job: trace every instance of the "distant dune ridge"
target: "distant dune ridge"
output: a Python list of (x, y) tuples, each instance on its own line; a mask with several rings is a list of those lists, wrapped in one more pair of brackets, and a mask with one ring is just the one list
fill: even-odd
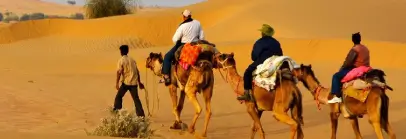
[[(275, 30), (275, 36), (281, 43), (284, 53), (294, 59), (299, 63), (312, 64), (317, 76), (324, 86), (329, 86), (332, 74), (338, 70), (351, 46), (351, 33), (361, 32), (364, 44), (371, 50), (371, 66), (385, 70), (388, 82), (396, 91), (387, 93), (391, 99), (389, 120), (393, 125), (398, 138), (406, 138), (406, 133), (401, 132), (406, 126), (404, 103), (406, 99), (403, 81), (406, 77), (406, 55), (406, 38), (404, 34), (406, 30), (406, 1), (396, 0), (347, 0), (335, 1), (315, 0), (311, 1), (261, 0), (210, 0), (205, 2), (177, 8), (164, 8), (157, 10), (142, 10), (132, 15), (119, 16), (88, 20), (48, 19), (7, 24), (0, 23), (0, 93), (0, 112), (0, 132), (10, 133), (9, 138), (23, 139), (38, 138), (54, 138), (54, 134), (62, 135), (71, 134), (86, 139), (83, 128), (93, 128), (105, 114), (102, 110), (112, 104), (115, 95), (114, 82), (116, 63), (119, 57), (118, 47), (122, 44), (130, 44), (130, 56), (136, 60), (141, 72), (141, 78), (151, 89), (156, 88), (160, 95), (161, 107), (157, 117), (153, 118), (154, 127), (163, 138), (189, 139), (194, 137), (167, 131), (174, 118), (167, 88), (162, 85), (153, 85), (153, 74), (146, 74), (145, 59), (150, 52), (167, 52), (173, 44), (171, 40), (173, 34), (181, 21), (181, 12), (185, 9), (192, 11), (192, 17), (200, 21), (205, 32), (206, 39), (216, 44), (220, 51), (228, 53), (234, 51), (238, 69), (241, 74), (251, 61), (249, 56), (254, 42), (260, 37), (259, 29), (263, 23), (270, 24)], [(231, 88), (215, 70), (216, 80), (213, 101), (213, 117), (208, 130), (208, 138), (217, 139), (229, 138), (243, 139), (248, 137), (252, 122), (246, 111), (245, 106), (238, 103)], [(299, 84), (304, 95), (304, 133), (307, 138), (330, 138), (330, 127), (327, 106), (321, 112), (317, 111), (313, 99), (308, 92)], [(56, 15), (67, 15), (84, 11), (82, 7), (49, 3), (35, 0), (0, 0), (1, 13), (7, 10), (17, 13), (31, 13), (35, 12), (52, 13)], [(283, 139), (288, 137), (288, 126), (275, 122), (270, 113), (265, 113), (262, 121), (268, 138)], [(340, 120), (337, 136), (341, 138), (353, 138), (354, 136), (348, 120)], [(375, 138), (373, 131), (366, 118), (360, 120), (362, 134), (366, 139)], [(186, 102), (182, 117), (185, 123), (190, 123), (194, 110), (190, 103)], [(124, 108), (134, 109), (131, 98), (128, 94), (124, 99)], [(202, 129), (204, 114), (202, 114), (196, 126), (198, 133)], [(144, 91), (139, 91), (145, 109)]]

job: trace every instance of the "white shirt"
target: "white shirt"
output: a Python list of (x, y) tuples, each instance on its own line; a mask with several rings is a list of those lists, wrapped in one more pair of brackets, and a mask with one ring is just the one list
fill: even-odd
[(199, 21), (195, 20), (193, 20), (193, 21), (185, 23), (179, 26), (174, 35), (172, 39), (175, 44), (176, 44), (177, 41), (181, 39), (182, 44), (183, 43), (187, 43), (196, 42), (199, 40), (204, 40), (204, 34)]

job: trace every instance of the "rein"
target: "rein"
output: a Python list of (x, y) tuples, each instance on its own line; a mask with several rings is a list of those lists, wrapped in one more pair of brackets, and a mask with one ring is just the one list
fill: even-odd
[(319, 96), (322, 88), (323, 89), (325, 88), (319, 84), (320, 85), (316, 85), (318, 86), (312, 91), (315, 95), (314, 94), (314, 99), (316, 102), (317, 107), (319, 111), (321, 110), (320, 101), (319, 100)]
[[(225, 63), (228, 59), (227, 57), (225, 60), (219, 62), (219, 63), (222, 67), (221, 69), (226, 72), (226, 75), (225, 76), (223, 75), (221, 70), (219, 68), (218, 70), (220, 74), (224, 81), (226, 81), (226, 83), (229, 83), (228, 78), (229, 71), (226, 69), (233, 68), (233, 66), (226, 66), (224, 65)], [(230, 85), (233, 89), (235, 94), (236, 92), (237, 96), (241, 95), (238, 93), (238, 88), (240, 84), (241, 78), (238, 78), (237, 85), (235, 88), (230, 84)]]
[[(153, 99), (152, 105), (152, 109), (150, 109), (149, 97), (149, 93), (147, 89), (145, 88), (149, 85), (147, 84), (148, 82), (148, 67), (146, 67), (146, 76), (145, 74), (146, 79), (145, 86), (144, 85), (145, 96), (146, 104), (148, 115), (148, 117), (152, 117), (154, 116), (157, 111), (158, 113), (159, 107), (159, 100), (160, 102), (159, 94), (156, 89), (157, 89), (156, 85), (154, 83), (153, 86), (153, 96), (157, 96), (154, 98), (156, 98), (157, 102), (156, 101), (157, 109), (155, 112), (155, 105), (154, 101), (155, 99)], [(155, 82), (156, 77), (153, 77), (153, 82)]]

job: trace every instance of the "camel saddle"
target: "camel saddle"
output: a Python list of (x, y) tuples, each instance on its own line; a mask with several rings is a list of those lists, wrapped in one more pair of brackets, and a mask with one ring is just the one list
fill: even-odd
[(362, 102), (365, 102), (370, 92), (371, 83), (367, 83), (366, 81), (359, 79), (354, 79), (356, 80), (352, 80), (343, 84), (342, 89), (343, 94), (347, 97), (351, 97), (358, 100)]
[(258, 65), (256, 69), (253, 73), (253, 80), (254, 84), (269, 91), (270, 91), (274, 90), (277, 83), (280, 78), (287, 79), (291, 80), (297, 83), (297, 79), (293, 76), (291, 75), (291, 71), (295, 68), (299, 68), (299, 64), (298, 66), (295, 61), (288, 56), (272, 56), (264, 61), (262, 64)]
[(351, 97), (358, 100), (362, 102), (365, 102), (369, 94), (372, 87), (378, 87), (385, 88), (386, 84), (384, 82), (378, 81), (381, 79), (372, 78), (374, 79), (364, 80), (367, 79), (367, 73), (377, 71), (371, 68), (370, 68), (366, 70), (358, 70), (361, 68), (356, 68), (352, 70), (346, 75), (357, 73), (358, 75), (353, 77), (348, 79), (347, 81), (343, 82), (342, 91), (344, 95), (344, 96)]
[(187, 70), (189, 67), (190, 66), (195, 64), (199, 56), (202, 52), (206, 52), (209, 51), (215, 53), (218, 51), (215, 49), (215, 45), (204, 40), (201, 40), (197, 42), (187, 43), (179, 47), (175, 53), (175, 58), (176, 62), (181, 65), (183, 69)]

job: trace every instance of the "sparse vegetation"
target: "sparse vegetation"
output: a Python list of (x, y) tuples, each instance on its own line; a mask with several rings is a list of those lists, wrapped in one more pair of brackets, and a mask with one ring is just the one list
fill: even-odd
[(43, 13), (32, 13), (29, 18), (30, 20), (34, 20), (45, 19), (45, 14)]
[(54, 18), (61, 19), (70, 19), (83, 20), (84, 18), (84, 14), (80, 13), (76, 13), (69, 16), (51, 15), (46, 15), (43, 13), (21, 14), (23, 15), (19, 16), (13, 13), (14, 12), (8, 12), (8, 11), (3, 14), (4, 13), (0, 13), (0, 22), (8, 23), (11, 21), (26, 21), (31, 20), (48, 19), (56, 19)]
[(11, 21), (19, 21), (19, 19), (18, 15), (15, 14), (11, 12), (7, 12), (5, 13), (6, 17), (5, 15), (3, 22), (8, 23)]
[(99, 18), (113, 16), (130, 14), (134, 12), (135, 12), (136, 8), (138, 4), (138, 0), (87, 0), (85, 6), (87, 18)]
[(4, 14), (0, 13), (0, 22), (3, 21), (3, 15)]
[(84, 15), (81, 13), (75, 13), (77, 14), (73, 14), (69, 17), (72, 19), (84, 20), (82, 19), (84, 19)]
[(128, 112), (125, 110), (121, 110), (116, 113), (112, 112), (112, 114), (108, 117), (101, 120), (102, 124), (96, 128), (93, 132), (90, 132), (86, 131), (87, 135), (100, 136), (122, 137), (131, 138), (148, 138), (152, 136), (154, 131), (150, 129), (150, 121), (147, 119), (141, 118), (136, 116), (134, 112)]
[(24, 14), (20, 17), (20, 21), (25, 21), (30, 20), (30, 16), (28, 14)]

